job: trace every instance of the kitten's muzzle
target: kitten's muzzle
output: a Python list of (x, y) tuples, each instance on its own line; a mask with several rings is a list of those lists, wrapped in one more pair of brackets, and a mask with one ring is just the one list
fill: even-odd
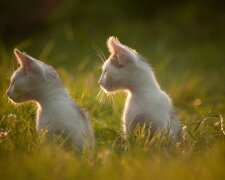
[(6, 93), (8, 97), (9, 96), (11, 95), (9, 88)]
[(14, 96), (16, 95), (12, 92), (8, 90), (7, 91), (6, 93), (8, 97), (12, 102), (17, 103), (21, 103), (22, 102), (19, 98), (18, 100), (18, 96)]
[(12, 90), (11, 92), (9, 88), (6, 93), (9, 98), (9, 99), (13, 100), (14, 99), (13, 96)]
[(106, 87), (104, 82), (100, 79), (98, 82), (98, 83), (100, 86), (102, 88), (106, 90)]

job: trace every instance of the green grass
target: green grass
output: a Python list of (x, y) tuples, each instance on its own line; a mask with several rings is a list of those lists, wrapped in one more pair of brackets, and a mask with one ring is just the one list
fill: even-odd
[[(113, 100), (109, 97), (97, 97), (99, 89), (97, 82), (100, 74), (99, 68), (101, 64), (92, 48), (95, 44), (84, 38), (78, 39), (78, 44), (68, 42), (64, 36), (59, 34), (48, 37), (50, 33), (41, 37), (42, 43), (36, 38), (26, 40), (14, 46), (24, 50), (36, 57), (40, 57), (56, 68), (73, 98), (84, 108), (88, 111), (95, 131), (96, 139), (96, 147), (92, 159), (85, 152), (79, 159), (71, 152), (65, 151), (62, 147), (55, 145), (48, 146), (39, 142), (35, 130), (35, 105), (31, 103), (20, 105), (15, 105), (9, 102), (5, 93), (9, 83), (9, 78), (16, 66), (15, 58), (12, 53), (12, 48), (6, 48), (1, 44), (0, 49), (0, 92), (1, 96), (0, 105), (0, 179), (135, 179), (225, 179), (225, 137), (221, 129), (221, 123), (225, 110), (224, 97), (225, 89), (224, 84), (225, 80), (224, 61), (224, 42), (200, 37), (185, 38), (185, 32), (181, 34), (174, 33), (174, 29), (168, 25), (166, 30), (160, 32), (161, 24), (150, 27), (146, 25), (145, 30), (141, 28), (131, 29), (129, 33), (136, 32), (137, 36), (132, 38), (120, 29), (115, 31), (121, 36), (121, 41), (134, 47), (145, 56), (150, 58), (150, 62), (155, 70), (157, 78), (162, 87), (172, 98), (177, 109), (177, 113), (183, 124), (184, 139), (178, 144), (172, 146), (164, 136), (155, 136), (150, 143), (146, 143), (141, 137), (127, 141), (123, 140), (121, 129), (121, 116), (126, 95), (121, 93), (113, 95)], [(108, 35), (93, 37), (93, 41), (106, 53), (106, 48), (102, 48)], [(186, 43), (182, 46), (174, 37), (183, 37)], [(159, 33), (155, 38), (151, 31)], [(83, 39), (87, 44), (79, 44)], [(138, 36), (144, 31), (143, 36)]]

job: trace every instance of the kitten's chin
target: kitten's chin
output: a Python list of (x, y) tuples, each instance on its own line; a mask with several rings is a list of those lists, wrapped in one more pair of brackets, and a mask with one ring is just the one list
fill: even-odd
[(24, 101), (20, 101), (13, 99), (9, 98), (10, 101), (14, 104), (19, 104), (23, 102)]
[(105, 87), (101, 85), (102, 86), (100, 86), (102, 90), (106, 93), (109, 93), (114, 91), (114, 90), (108, 87)]
[(8, 96), (9, 99), (12, 103), (17, 104), (24, 102), (25, 101), (16, 97)]

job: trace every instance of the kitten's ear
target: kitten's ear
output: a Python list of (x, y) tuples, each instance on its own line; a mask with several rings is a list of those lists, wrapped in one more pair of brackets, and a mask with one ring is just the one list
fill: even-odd
[(121, 46), (120, 48), (120, 46), (121, 44), (119, 40), (117, 40), (119, 39), (112, 36), (107, 40), (107, 46), (109, 50), (109, 51), (111, 54), (115, 54), (120, 51)]
[(129, 48), (119, 42), (118, 38), (116, 38), (112, 36), (113, 37), (109, 37), (109, 39), (107, 41), (107, 46), (111, 55), (115, 56), (119, 64), (120, 65), (124, 65), (128, 63), (132, 60), (133, 56), (132, 52), (129, 49)]
[(14, 49), (14, 53), (17, 58), (17, 60), (20, 65), (21, 66), (28, 72), (30, 72), (32, 69), (33, 58), (32, 60), (31, 57), (27, 55), (26, 54), (21, 52), (17, 49)]

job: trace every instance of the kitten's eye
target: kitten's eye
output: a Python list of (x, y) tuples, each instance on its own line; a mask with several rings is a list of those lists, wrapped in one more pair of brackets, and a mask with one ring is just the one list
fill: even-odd
[(106, 68), (103, 72), (104, 73), (108, 72), (107, 71)]
[(12, 80), (11, 83), (13, 86), (15, 84), (15, 80)]

